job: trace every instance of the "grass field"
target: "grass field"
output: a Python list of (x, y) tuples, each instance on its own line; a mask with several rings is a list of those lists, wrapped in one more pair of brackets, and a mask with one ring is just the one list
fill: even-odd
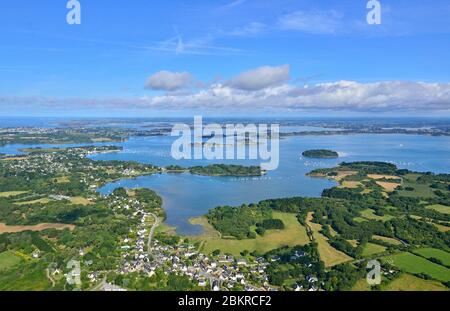
[(408, 174), (403, 177), (403, 182), (404, 180), (403, 186), (404, 188), (408, 187), (412, 187), (416, 191), (412, 191), (400, 190), (399, 193), (400, 195), (408, 197), (420, 197), (433, 198), (437, 196), (434, 193), (434, 189), (430, 188), (430, 184), (421, 184), (417, 183), (417, 178), (421, 175), (415, 174)]
[(349, 188), (353, 189), (357, 188), (361, 186), (363, 186), (360, 182), (356, 181), (342, 181), (340, 187), (345, 188)]
[(400, 186), (400, 184), (396, 183), (388, 182), (376, 181), (377, 184), (382, 187), (385, 191), (389, 192), (393, 192), (396, 188)]
[(378, 180), (381, 179), (401, 179), (401, 177), (392, 175), (388, 175), (372, 174), (368, 174), (367, 176), (372, 179)]
[(56, 179), (57, 183), (69, 183), (70, 181), (69, 177), (67, 176), (62, 176), (57, 178)]
[(11, 197), (26, 193), (28, 192), (26, 191), (8, 191), (6, 192), (0, 192), (0, 197), (4, 198), (7, 197)]
[(204, 234), (198, 237), (192, 237), (192, 239), (201, 240), (203, 241), (202, 251), (206, 253), (210, 253), (219, 248), (224, 253), (229, 253), (235, 255), (239, 255), (243, 250), (254, 251), (264, 253), (273, 249), (281, 247), (285, 245), (292, 246), (309, 244), (309, 239), (307, 235), (305, 227), (301, 226), (297, 219), (295, 214), (274, 212), (272, 217), (282, 220), (285, 225), (285, 230), (268, 230), (263, 237), (258, 235), (256, 239), (235, 240), (229, 239), (222, 239), (216, 230), (210, 225), (202, 221), (194, 221), (194, 223), (203, 225), (204, 230)]
[(450, 231), (450, 227), (449, 226), (445, 226), (440, 224), (432, 223), (438, 230), (442, 232), (446, 232)]
[(326, 267), (330, 267), (342, 263), (352, 260), (353, 258), (342, 252), (334, 248), (328, 243), (328, 239), (319, 232), (322, 227), (320, 224), (316, 224), (312, 222), (313, 214), (309, 212), (307, 219), (307, 223), (313, 232), (313, 236), (318, 244), (318, 248), (320, 256)]
[(410, 274), (404, 273), (383, 288), (384, 291), (449, 291), (445, 286), (438, 282), (429, 280), (425, 280), (414, 276)]
[(358, 221), (357, 218), (360, 219), (359, 218), (370, 220), (375, 220), (388, 221), (394, 218), (394, 217), (390, 215), (386, 215), (382, 216), (375, 215), (375, 211), (371, 209), (368, 209), (361, 211), (361, 217), (359, 217), (355, 218), (355, 221)]
[(371, 291), (371, 286), (368, 284), (366, 279), (365, 278), (363, 279), (358, 280), (351, 290), (354, 291)]
[(70, 200), (71, 203), (73, 204), (84, 205), (88, 205), (93, 203), (89, 200), (85, 198), (81, 197), (72, 197)]
[(433, 205), (431, 205), (426, 207), (427, 209), (431, 209), (439, 212), (445, 214), (450, 214), (450, 207), (448, 206), (437, 204)]
[(450, 281), (450, 269), (440, 265), (434, 263), (428, 260), (413, 254), (405, 252), (400, 254), (389, 257), (393, 260), (393, 262), (396, 266), (409, 273), (416, 274), (422, 273), (428, 275), (433, 278), (440, 281), (446, 282)]
[(76, 227), (74, 225), (62, 224), (48, 224), (46, 223), (40, 224), (33, 226), (10, 226), (3, 224), (5, 223), (0, 223), (0, 234), (3, 233), (14, 233), (26, 231), (42, 231), (48, 229), (55, 229), (60, 230), (67, 229), (72, 230)]
[(363, 250), (363, 251), (362, 255), (366, 257), (386, 251), (386, 247), (379, 245), (371, 243), (367, 243)]
[(47, 198), (41, 198), (43, 199), (31, 200), (33, 201), (17, 202), (13, 204), (20, 205), (24, 205), (41, 204), (46, 204), (50, 202), (51, 201)]
[(401, 245), (402, 243), (398, 240), (394, 238), (385, 237), (376, 235), (374, 235), (373, 238), (374, 240), (378, 240), (394, 245)]
[(429, 248), (423, 248), (421, 249), (415, 250), (414, 253), (419, 255), (428, 259), (431, 258), (435, 258), (441, 260), (444, 265), (449, 266), (450, 266), (450, 253), (447, 252), (439, 249)]
[(41, 264), (32, 263), (27, 265), (21, 265), (19, 269), (12, 269), (5, 273), (0, 274), (0, 291), (43, 291), (51, 289), (51, 285), (49, 280), (46, 277), (45, 269), (46, 267)]
[(0, 271), (9, 269), (10, 268), (20, 263), (21, 259), (12, 252), (8, 251), (5, 252), (1, 253), (0, 254)]

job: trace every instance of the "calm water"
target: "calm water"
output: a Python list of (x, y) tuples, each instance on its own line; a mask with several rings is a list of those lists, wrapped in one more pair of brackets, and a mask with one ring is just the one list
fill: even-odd
[[(331, 181), (306, 177), (306, 173), (315, 168), (334, 166), (343, 161), (386, 161), (411, 170), (441, 172), (450, 172), (450, 137), (436, 137), (404, 135), (337, 135), (335, 136), (315, 136), (293, 137), (281, 141), (280, 150), (280, 165), (278, 169), (261, 178), (240, 178), (195, 176), (188, 174), (167, 174), (141, 177), (136, 179), (127, 179), (106, 185), (98, 190), (104, 194), (111, 193), (116, 187), (125, 187), (129, 188), (146, 187), (157, 191), (163, 198), (168, 217), (167, 223), (177, 227), (180, 234), (198, 234), (202, 229), (188, 223), (188, 218), (205, 214), (209, 209), (221, 205), (238, 205), (244, 203), (257, 202), (264, 199), (297, 196), (319, 196), (324, 189), (335, 185)], [(196, 161), (192, 160), (174, 161), (170, 155), (170, 147), (174, 137), (152, 137), (150, 138), (134, 138), (121, 144), (125, 149), (119, 153), (93, 155), (94, 160), (132, 160), (164, 166), (171, 164), (186, 166), (210, 164), (214, 161)], [(303, 150), (326, 148), (338, 151), (341, 155), (341, 159), (312, 160), (300, 157)], [(254, 161), (217, 161), (217, 163), (238, 163), (246, 165), (258, 164)]]
[[(118, 187), (125, 187), (129, 188), (146, 187), (157, 191), (163, 198), (169, 225), (177, 226), (179, 234), (199, 234), (202, 228), (188, 224), (188, 218), (203, 215), (210, 209), (220, 205), (239, 205), (243, 203), (257, 202), (264, 199), (297, 196), (319, 196), (323, 190), (334, 185), (332, 181), (310, 178), (305, 175), (312, 169), (335, 166), (343, 161), (384, 161), (394, 163), (399, 167), (419, 171), (430, 171), (438, 173), (450, 173), (450, 137), (436, 137), (412, 135), (336, 135), (334, 136), (313, 136), (291, 137), (280, 141), (280, 164), (278, 169), (268, 173), (265, 177), (254, 178), (206, 177), (187, 174), (165, 174), (141, 177), (136, 179), (126, 179), (105, 185), (98, 191), (104, 194), (108, 194)], [(113, 144), (124, 148), (122, 152), (93, 155), (93, 160), (132, 160), (162, 166), (177, 164), (185, 167), (218, 163), (253, 165), (258, 165), (259, 161), (205, 161), (191, 160), (175, 161), (170, 154), (171, 144), (175, 138), (167, 136), (130, 138), (127, 142)], [(334, 149), (342, 155), (339, 159), (314, 160), (301, 158), (301, 153), (309, 149)], [(17, 120), (11, 119), (1, 119), (0, 127), (15, 126), (38, 126), (47, 127), (51, 124), (57, 126), (56, 120), (48, 119)], [(37, 145), (9, 145), (0, 147), (0, 153), (11, 154), (20, 154), (18, 149), (26, 147), (46, 147), (50, 145), (41, 144)], [(327, 129), (298, 126), (284, 128), (284, 131), (314, 130), (319, 131)], [(52, 147), (83, 146), (88, 144), (75, 144), (73, 145), (51, 145)], [(100, 143), (94, 145), (111, 145), (111, 143)], [(137, 123), (129, 127), (141, 126)]]

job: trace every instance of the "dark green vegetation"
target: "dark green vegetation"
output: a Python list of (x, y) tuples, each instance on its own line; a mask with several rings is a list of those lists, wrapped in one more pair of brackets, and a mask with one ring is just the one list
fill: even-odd
[(171, 165), (164, 168), (165, 172), (172, 173), (186, 173), (188, 172), (194, 175), (210, 176), (227, 177), (243, 177), (262, 176), (265, 172), (258, 166), (227, 165), (223, 164), (213, 164), (215, 165), (203, 166), (198, 166), (189, 168), (185, 168), (178, 165)]
[[(239, 239), (256, 237), (256, 234), (264, 234), (264, 224), (271, 223), (271, 211), (277, 211), (297, 214), (298, 221), (303, 225), (308, 225), (306, 220), (308, 215), (313, 215), (312, 223), (320, 225), (322, 234), (333, 248), (346, 254), (358, 261), (332, 267), (325, 275), (321, 268), (315, 272), (327, 280), (325, 289), (351, 289), (355, 283), (365, 272), (364, 265), (355, 265), (366, 260), (423, 248), (432, 248), (434, 252), (421, 252), (422, 256), (421, 263), (428, 262), (442, 267), (438, 269), (418, 269), (417, 276), (433, 279), (441, 282), (448, 279), (450, 275), (437, 277), (436, 271), (449, 271), (447, 267), (450, 248), (450, 233), (439, 230), (437, 225), (450, 226), (450, 215), (427, 207), (436, 204), (450, 207), (450, 174), (419, 173), (406, 170), (398, 170), (394, 164), (374, 162), (343, 163), (337, 168), (315, 170), (310, 175), (336, 179), (342, 185), (324, 191), (321, 198), (292, 198), (268, 200), (255, 204), (238, 207), (220, 207), (210, 211), (207, 216), (210, 223), (225, 236), (231, 236)], [(285, 266), (278, 262), (278, 267), (272, 277), (276, 285), (291, 283), (292, 275), (290, 271), (292, 264), (288, 261)], [(401, 260), (399, 265), (387, 267), (393, 271), (404, 270), (411, 273), (405, 259)], [(404, 192), (402, 183), (421, 190)], [(396, 190), (387, 190), (385, 184), (399, 184)], [(349, 182), (358, 182), (357, 186), (349, 188), (344, 185)], [(401, 242), (390, 244), (389, 240)], [(386, 239), (375, 238), (380, 236)]]
[(339, 154), (335, 151), (329, 150), (319, 149), (317, 150), (311, 150), (305, 151), (301, 154), (305, 157), (312, 158), (338, 158), (339, 156)]
[(238, 165), (226, 165), (217, 164), (204, 167), (193, 167), (189, 169), (190, 173), (195, 175), (218, 176), (231, 176), (235, 177), (246, 176), (260, 176), (264, 174), (264, 173), (259, 166), (249, 166), (249, 167)]
[[(450, 215), (445, 211), (450, 205), (450, 175), (444, 174), (420, 173), (397, 169), (393, 164), (374, 162), (343, 163), (337, 168), (316, 170), (310, 175), (335, 179), (341, 185), (324, 191), (321, 198), (290, 198), (269, 200), (239, 207), (224, 206), (211, 210), (207, 215), (209, 223), (220, 233), (223, 239), (254, 240), (271, 236), (266, 230), (277, 230), (281, 234), (287, 225), (286, 218), (274, 218), (275, 212), (288, 213), (304, 227), (310, 239), (303, 245), (277, 248), (268, 252), (242, 251), (242, 255), (254, 259), (262, 256), (268, 260), (267, 274), (271, 284), (281, 289), (303, 288), (308, 289), (343, 290), (351, 289), (366, 274), (365, 265), (369, 259), (381, 259), (386, 282), (392, 281), (403, 271), (420, 278), (448, 284), (450, 233), (441, 229), (450, 226)], [(144, 211), (164, 218), (161, 199), (154, 191), (142, 189), (127, 190), (119, 187), (111, 196), (101, 196), (95, 190), (108, 181), (164, 172), (161, 168), (134, 162), (112, 161), (93, 161), (86, 157), (89, 153), (117, 151), (116, 147), (85, 147), (81, 148), (27, 150), (29, 154), (20, 157), (0, 160), (0, 281), (0, 290), (70, 290), (74, 288), (65, 282), (63, 275), (71, 270), (66, 265), (74, 258), (82, 264), (82, 289), (92, 289), (104, 278), (117, 284), (127, 283), (127, 288), (141, 290), (194, 290), (198, 289), (188, 278), (165, 273), (162, 268), (156, 269), (151, 277), (133, 271), (124, 277), (118, 270), (122, 261), (124, 237), (137, 238), (134, 229), (141, 223), (141, 218), (135, 216)], [(222, 176), (247, 176), (261, 170), (257, 167), (245, 168), (237, 166), (216, 165), (203, 168), (190, 168), (191, 173)], [(156, 232), (154, 238), (164, 245), (180, 245), (184, 239), (164, 232)], [(345, 255), (344, 263), (324, 265), (335, 251)], [(44, 224), (53, 225), (32, 232), (29, 227)], [(97, 273), (96, 282), (91, 282), (88, 275)], [(47, 271), (49, 267), (58, 272), (49, 277)], [(132, 205), (140, 209), (128, 209)], [(172, 167), (173, 172), (180, 167)]]
[[(2, 269), (0, 276), (0, 290), (53, 290), (70, 289), (62, 275), (68, 272), (67, 263), (73, 259), (79, 260), (83, 266), (83, 286), (90, 286), (86, 274), (90, 271), (106, 271), (115, 269), (121, 260), (119, 244), (123, 236), (139, 223), (139, 219), (133, 217), (133, 210), (120, 207), (132, 202), (144, 210), (157, 214), (164, 219), (164, 212), (161, 208), (162, 200), (157, 194), (150, 190), (138, 189), (130, 193), (118, 189), (112, 196), (102, 197), (95, 191), (98, 186), (110, 180), (144, 174), (150, 174), (158, 171), (156, 167), (130, 162), (99, 162), (90, 160), (85, 157), (90, 152), (110, 152), (110, 147), (88, 147), (84, 148), (71, 148), (52, 152), (36, 150), (20, 160), (8, 159), (0, 161), (0, 193), (5, 195), (0, 197), (0, 222), (7, 225), (0, 228), (0, 265)], [(66, 229), (60, 230), (53, 228), (32, 232), (19, 229), (24, 225), (38, 225), (43, 223), (56, 224), (73, 224), (73, 230)], [(46, 269), (50, 266), (61, 271), (53, 277), (54, 285), (46, 275)]]
[(268, 207), (264, 207), (257, 205), (244, 205), (240, 207), (231, 207), (229, 206), (219, 207), (209, 211), (207, 215), (209, 222), (213, 225), (215, 229), (221, 232), (222, 236), (231, 236), (238, 239), (251, 238), (256, 238), (256, 233), (252, 228), (252, 227), (267, 220), (272, 219), (272, 210)]

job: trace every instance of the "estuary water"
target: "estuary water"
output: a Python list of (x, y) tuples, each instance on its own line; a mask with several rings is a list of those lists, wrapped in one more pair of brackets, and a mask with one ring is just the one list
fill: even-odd
[[(193, 235), (201, 233), (201, 227), (189, 224), (189, 218), (204, 215), (209, 209), (222, 205), (240, 205), (244, 203), (253, 203), (266, 199), (298, 196), (319, 197), (324, 189), (334, 186), (334, 181), (309, 177), (305, 175), (313, 169), (337, 166), (340, 162), (365, 161), (383, 161), (395, 164), (399, 167), (417, 171), (431, 171), (437, 173), (450, 173), (450, 137), (440, 137), (392, 134), (388, 135), (365, 134), (361, 135), (305, 136), (291, 137), (280, 140), (280, 162), (277, 170), (268, 172), (265, 176), (254, 178), (213, 177), (197, 176), (189, 174), (161, 174), (130, 179), (124, 179), (104, 186), (97, 190), (103, 194), (108, 194), (118, 187), (135, 188), (143, 187), (155, 190), (163, 199), (163, 206), (167, 213), (167, 224), (177, 227), (178, 234)], [(217, 163), (251, 165), (260, 165), (259, 161), (247, 161), (243, 160), (227, 161), (188, 160), (176, 161), (171, 156), (171, 146), (176, 137), (164, 136), (155, 137), (133, 137), (123, 143), (98, 143), (94, 145), (114, 145), (123, 147), (122, 151), (115, 153), (99, 154), (90, 156), (95, 160), (129, 160), (161, 166), (176, 165), (187, 167)], [(18, 119), (1, 119), (0, 127), (13, 127), (17, 126), (44, 127), (58, 126), (61, 120), (43, 119)], [(311, 149), (330, 149), (339, 151), (340, 159), (306, 159), (301, 156), (302, 152)], [(19, 148), (84, 146), (90, 144), (56, 145), (37, 144), (33, 145), (8, 145), (0, 147), (0, 153), (15, 155), (21, 154)], [(324, 128), (300, 126), (289, 126), (281, 129), (282, 132), (297, 131), (323, 131), (329, 129)], [(140, 122), (131, 124), (131, 128), (142, 126)]]
[[(162, 196), (164, 201), (163, 206), (168, 214), (167, 223), (172, 226), (176, 226), (179, 234), (192, 235), (201, 233), (201, 227), (189, 224), (189, 218), (204, 215), (209, 209), (223, 205), (237, 205), (257, 202), (265, 199), (298, 196), (318, 197), (324, 189), (334, 186), (333, 181), (308, 177), (307, 173), (315, 168), (332, 167), (344, 161), (383, 161), (395, 164), (399, 167), (417, 171), (430, 171), (438, 173), (450, 173), (450, 137), (437, 137), (413, 135), (368, 135), (303, 136), (284, 139), (280, 141), (280, 164), (277, 170), (269, 172), (266, 176), (253, 178), (213, 177), (197, 176), (189, 174), (163, 174), (122, 180), (108, 184), (98, 190), (103, 194), (108, 194), (118, 187), (135, 188), (144, 187), (152, 189)], [(251, 165), (258, 165), (258, 161), (225, 161), (187, 160), (175, 161), (170, 155), (171, 145), (175, 138), (168, 136), (146, 137), (132, 138), (126, 142), (118, 144), (124, 147), (122, 152), (93, 155), (92, 160), (131, 160), (163, 166), (174, 164), (186, 167), (216, 163)], [(306, 159), (301, 156), (302, 152), (310, 149), (330, 149), (339, 151), (340, 159)]]

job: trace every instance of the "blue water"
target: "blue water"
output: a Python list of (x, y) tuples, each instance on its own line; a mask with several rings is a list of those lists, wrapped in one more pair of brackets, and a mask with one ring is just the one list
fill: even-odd
[[(167, 212), (167, 224), (177, 227), (178, 233), (191, 235), (200, 233), (202, 228), (188, 224), (188, 218), (203, 215), (210, 209), (220, 205), (236, 205), (255, 202), (265, 199), (298, 196), (318, 197), (325, 188), (333, 187), (334, 183), (328, 180), (307, 177), (306, 173), (316, 168), (337, 166), (341, 161), (384, 161), (396, 164), (400, 168), (405, 168), (417, 171), (430, 171), (438, 173), (450, 173), (450, 137), (437, 137), (413, 135), (369, 135), (360, 135), (308, 136), (292, 137), (280, 140), (280, 164), (277, 170), (269, 172), (266, 176), (255, 178), (207, 177), (187, 174), (165, 174), (141, 177), (136, 179), (126, 179), (105, 185), (98, 191), (104, 194), (111, 193), (116, 187), (126, 187), (130, 188), (145, 187), (153, 189), (163, 197), (163, 206)], [(172, 143), (176, 138), (168, 136), (134, 137), (123, 143), (99, 143), (94, 145), (115, 145), (124, 147), (122, 152), (92, 155), (93, 160), (130, 160), (162, 166), (177, 164), (185, 167), (218, 163), (250, 165), (258, 165), (258, 161), (244, 161), (240, 160), (228, 161), (187, 160), (175, 161), (171, 156), (170, 151)], [(37, 118), (25, 119), (2, 118), (0, 122), (0, 127), (25, 126), (35, 126), (42, 127), (59, 126), (60, 119)], [(310, 149), (334, 149), (342, 156), (338, 159), (315, 160), (302, 158), (300, 153)], [(53, 145), (36, 144), (32, 145), (9, 145), (0, 147), (0, 153), (14, 155), (21, 154), (18, 149), (28, 147), (51, 147), (84, 146), (89, 144)], [(318, 127), (289, 126), (284, 130), (312, 130), (321, 131), (327, 129)], [(128, 126), (134, 128), (142, 126), (142, 123), (134, 123)], [(168, 126), (162, 120), (160, 126)]]
[[(269, 172), (266, 177), (254, 178), (205, 177), (186, 174), (166, 174), (142, 177), (135, 179), (126, 179), (106, 185), (98, 190), (104, 194), (110, 193), (117, 187), (135, 188), (146, 187), (157, 191), (163, 198), (163, 204), (168, 216), (167, 223), (177, 227), (179, 234), (196, 234), (201, 232), (201, 228), (188, 224), (188, 218), (203, 215), (211, 208), (221, 205), (235, 205), (256, 202), (264, 199), (297, 196), (319, 196), (323, 190), (334, 185), (332, 181), (307, 177), (306, 173), (315, 168), (335, 166), (343, 161), (384, 161), (396, 164), (400, 168), (405, 168), (418, 171), (450, 172), (450, 137), (436, 137), (412, 135), (336, 135), (334, 136), (313, 136), (291, 137), (280, 142), (280, 167), (275, 171)], [(237, 163), (247, 165), (257, 164), (256, 161), (203, 161), (190, 160), (174, 161), (169, 154), (173, 137), (157, 137), (141, 138), (132, 138), (121, 144), (124, 148), (123, 152), (93, 155), (94, 160), (135, 160), (162, 166), (176, 164), (184, 166), (205, 165), (216, 163)], [(338, 159), (311, 160), (302, 158), (301, 154), (304, 150), (323, 148), (337, 150), (342, 156)]]

